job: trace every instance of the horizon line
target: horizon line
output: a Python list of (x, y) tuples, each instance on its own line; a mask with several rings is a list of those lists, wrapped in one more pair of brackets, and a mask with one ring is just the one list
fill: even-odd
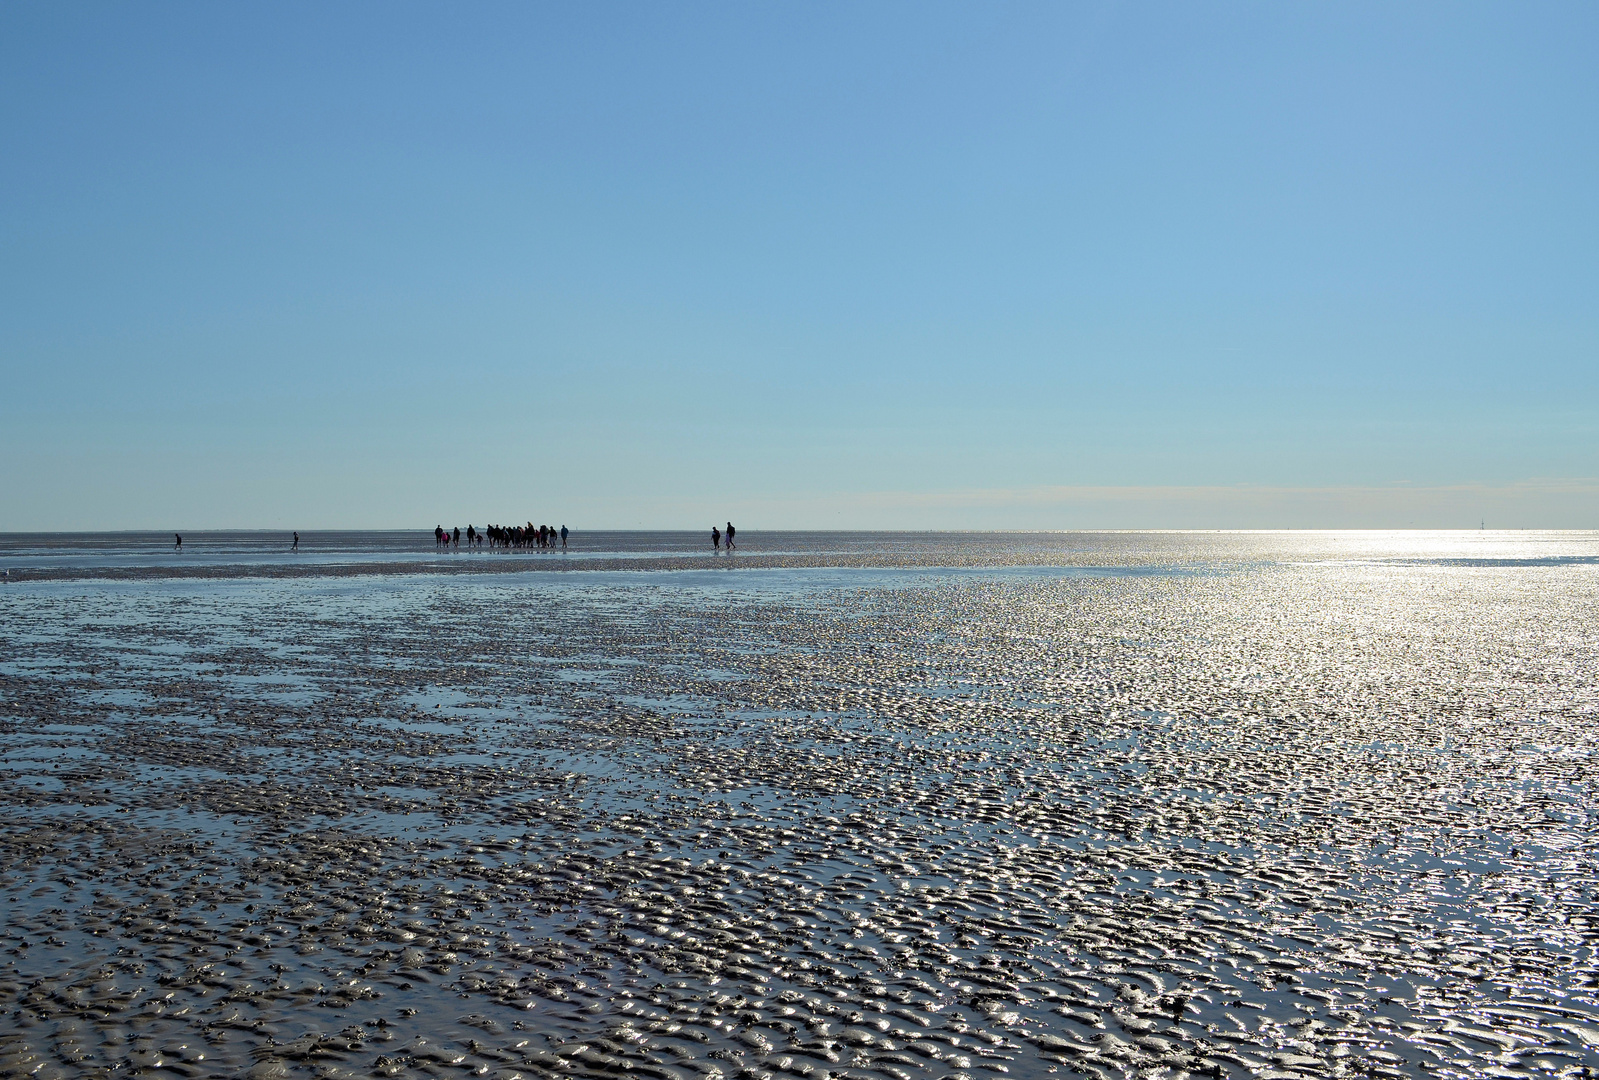
[[(1058, 534), (1196, 534), (1373, 533), (1438, 532), (1485, 533), (1537, 532), (1548, 533), (1599, 533), (1599, 527), (1521, 526), (1489, 528), (1478, 526), (1291, 526), (1269, 527), (1109, 527), (1035, 528), (1019, 527), (965, 528), (837, 528), (739, 527), (740, 535), (784, 533), (835, 534), (959, 534), (982, 535), (1007, 534), (1037, 535)], [(197, 536), (222, 533), (249, 533), (285, 535), (298, 531), (302, 536), (323, 533), (397, 533), (416, 532), (428, 537), (432, 531), (424, 526), (316, 527), (297, 529), (277, 527), (223, 527), (166, 529), (134, 528), (0, 530), (0, 538), (54, 536), (127, 536), (144, 535), (165, 537), (180, 533)], [(702, 529), (673, 527), (595, 527), (580, 530), (587, 533), (678, 533), (698, 536)]]

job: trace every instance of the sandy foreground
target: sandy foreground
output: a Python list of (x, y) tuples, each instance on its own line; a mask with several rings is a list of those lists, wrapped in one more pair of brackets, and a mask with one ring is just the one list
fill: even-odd
[(532, 1076), (956, 1078), (1062, 1076), (1584, 1076), (1599, 1065), (1595, 794), (1599, 709), (1599, 574), (1592, 565), (1471, 566), (1326, 563), (1141, 574), (956, 573), (840, 576), (373, 573), (52, 576), (0, 591), (0, 1076)]

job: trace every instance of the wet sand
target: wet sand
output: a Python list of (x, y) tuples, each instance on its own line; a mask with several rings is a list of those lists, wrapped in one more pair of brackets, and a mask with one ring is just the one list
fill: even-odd
[(784, 569), (707, 573), (651, 562), (657, 573), (401, 572), (55, 574), (3, 587), (0, 640), (0, 1076), (535, 1076), (960, 1078), (1008, 1076), (1580, 1076), (1599, 1066), (1594, 749), (1599, 736), (1599, 571), (1582, 557), (1262, 559), (1253, 547), (1223, 560), (1209, 547), (1123, 571), (872, 571), (835, 553), (835, 573), (769, 554)]

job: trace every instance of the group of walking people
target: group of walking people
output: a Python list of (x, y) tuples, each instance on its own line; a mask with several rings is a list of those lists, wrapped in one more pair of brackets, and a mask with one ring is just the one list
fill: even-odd
[[(486, 542), (490, 548), (551, 550), (555, 548), (566, 550), (569, 532), (566, 526), (534, 525), (530, 522), (523, 526), (510, 526), (488, 525), (480, 532), (470, 523), (464, 531), (468, 549), (481, 548)], [(445, 530), (440, 526), (435, 529), (436, 548), (442, 550), (459, 550), (463, 537), (462, 529)]]
[(735, 527), (730, 521), (726, 523), (725, 533), (713, 525), (711, 532), (711, 537), (714, 549), (720, 551), (724, 546), (730, 552), (735, 549)]

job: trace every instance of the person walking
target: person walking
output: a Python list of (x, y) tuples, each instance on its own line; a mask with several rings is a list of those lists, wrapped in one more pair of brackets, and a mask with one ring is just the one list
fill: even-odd
[(711, 537), (713, 544), (713, 549), (719, 553), (721, 548), (721, 533), (718, 527), (713, 525), (711, 532)]
[(560, 528), (560, 534), (562, 550), (566, 550), (567, 546), (568, 530), (564, 523)]
[(734, 525), (729, 521), (726, 525), (726, 533), (725, 531), (727, 549), (731, 550), (736, 546), (734, 541), (735, 531)]
[(293, 541), (291, 546), (291, 550), (296, 551), (298, 550), (299, 538), (297, 531), (293, 532)]
[(181, 534), (175, 534), (175, 549), (181, 550), (182, 544), (182, 539)]

